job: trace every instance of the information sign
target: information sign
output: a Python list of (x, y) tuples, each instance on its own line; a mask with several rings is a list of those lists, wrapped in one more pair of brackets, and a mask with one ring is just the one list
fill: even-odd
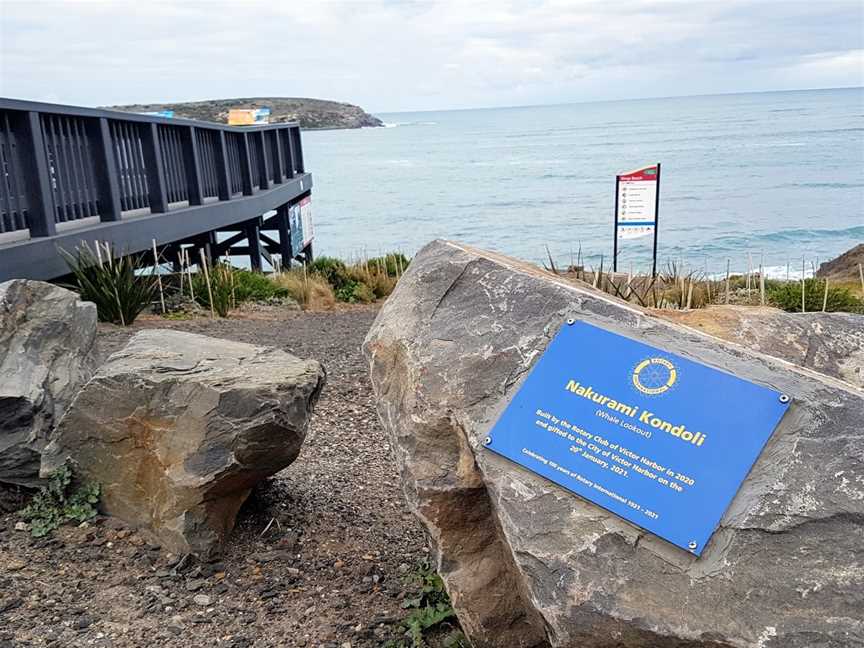
[(741, 484), (788, 407), (789, 398), (769, 388), (617, 334), (579, 321), (563, 325), (486, 438), (486, 447), (684, 549), (699, 556)]
[(289, 227), (291, 235), (292, 255), (298, 257), (314, 238), (314, 233), (312, 221), (311, 202), (311, 198), (308, 196), (300, 200), (300, 202), (290, 206), (288, 214), (289, 218)]
[(656, 274), (656, 251), (659, 196), (660, 163), (616, 175), (615, 216), (615, 232), (613, 256), (613, 271), (617, 272), (618, 241), (654, 235), (654, 266), (653, 273)]

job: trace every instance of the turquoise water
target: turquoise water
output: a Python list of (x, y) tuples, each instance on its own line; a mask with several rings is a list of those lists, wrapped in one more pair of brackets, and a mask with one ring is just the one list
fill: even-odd
[[(749, 257), (784, 274), (788, 262), (800, 272), (802, 256), (809, 267), (864, 241), (864, 89), (766, 93), (627, 101), (516, 108), (387, 114), (378, 115), (390, 128), (303, 133), (307, 167), (314, 175), (313, 210), (316, 232), (316, 253), (348, 257), (399, 249), (411, 254), (432, 238), (451, 238), (533, 261), (545, 260), (547, 244), (557, 263), (566, 264), (580, 247), (589, 264), (596, 264), (603, 253), (608, 264), (612, 249), (614, 178), (617, 173), (657, 161), (662, 162), (659, 241), (660, 266), (670, 259), (682, 259), (689, 265), (720, 273), (730, 258), (733, 268), (745, 268)], [(647, 269), (651, 254), (651, 237), (623, 243), (619, 258), (620, 268)]]

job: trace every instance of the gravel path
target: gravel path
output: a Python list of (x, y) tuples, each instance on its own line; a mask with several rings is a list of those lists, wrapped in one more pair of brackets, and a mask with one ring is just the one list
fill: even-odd
[(302, 357), (316, 358), (325, 365), (329, 379), (312, 420), (310, 433), (297, 462), (255, 491), (243, 509), (225, 555), (213, 563), (198, 564), (145, 544), (137, 534), (112, 520), (98, 520), (84, 528), (64, 527), (47, 540), (32, 540), (27, 532), (14, 530), (19, 519), (11, 513), (0, 517), (0, 648), (16, 646), (256, 646), (332, 646), (336, 648), (379, 646), (392, 636), (392, 623), (404, 615), (399, 605), (406, 595), (405, 574), (427, 555), (422, 529), (405, 507), (387, 439), (376, 417), (366, 366), (358, 348), (377, 311), (372, 307), (354, 307), (329, 313), (306, 313), (272, 310), (244, 315), (244, 319), (171, 321), (154, 318), (141, 321), (131, 331), (109, 326), (101, 328), (100, 343), (105, 354), (120, 348), (133, 331), (145, 327), (168, 327), (256, 344), (278, 346)]

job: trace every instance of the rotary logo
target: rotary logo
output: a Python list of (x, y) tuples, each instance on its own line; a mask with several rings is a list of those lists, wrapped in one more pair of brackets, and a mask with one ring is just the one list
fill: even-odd
[(632, 373), (632, 381), (637, 390), (646, 395), (660, 395), (670, 389), (675, 383), (677, 379), (677, 370), (671, 361), (661, 357), (653, 357), (644, 360), (637, 364)]

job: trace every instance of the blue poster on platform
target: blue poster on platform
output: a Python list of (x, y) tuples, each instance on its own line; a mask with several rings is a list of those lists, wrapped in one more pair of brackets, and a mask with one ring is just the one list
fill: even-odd
[(788, 407), (789, 399), (777, 391), (620, 335), (579, 321), (563, 325), (488, 435), (486, 447), (684, 549), (700, 555), (741, 484)]

